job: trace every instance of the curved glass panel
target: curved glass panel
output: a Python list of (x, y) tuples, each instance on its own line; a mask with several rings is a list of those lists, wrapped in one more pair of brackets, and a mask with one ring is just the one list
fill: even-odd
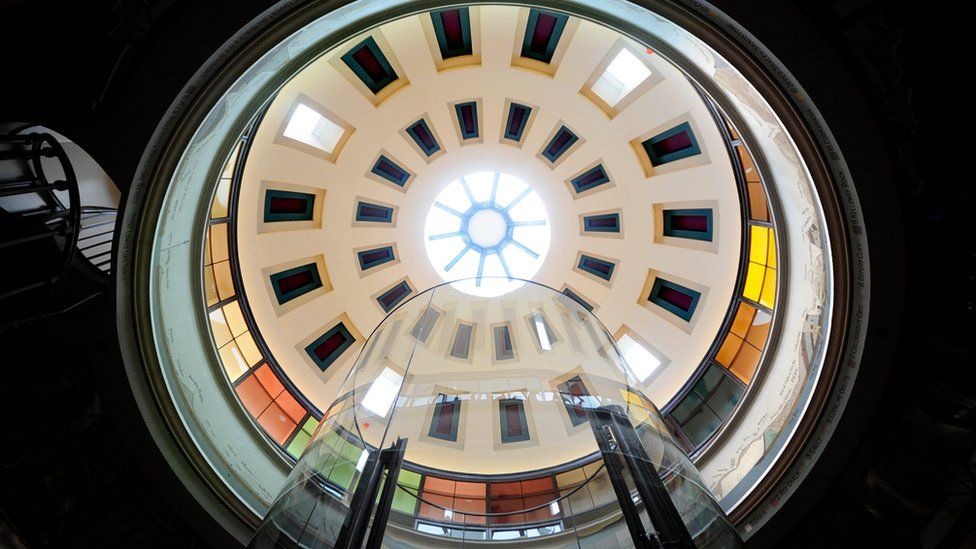
[(503, 297), (478, 297), (446, 284), (421, 293), (392, 312), (371, 335), (336, 402), (332, 405), (251, 544), (255, 547), (295, 546), (322, 547), (396, 546), (425, 547), (470, 541), (495, 542), (530, 540), (544, 546), (650, 547), (657, 541), (666, 546), (737, 546), (739, 538), (681, 450), (603, 325), (574, 300), (545, 286), (528, 282)]

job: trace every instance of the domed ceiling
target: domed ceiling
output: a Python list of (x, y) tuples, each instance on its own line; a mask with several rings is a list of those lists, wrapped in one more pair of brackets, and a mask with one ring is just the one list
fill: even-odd
[[(238, 199), (237, 254), (249, 306), (267, 346), (297, 388), (322, 410), (330, 405), (359, 346), (387, 312), (376, 297), (404, 282), (413, 294), (443, 281), (476, 275), (477, 253), (465, 254), (450, 273), (443, 269), (463, 247), (460, 236), (433, 242), (424, 238), (428, 215), (452, 217), (489, 198), (492, 182), (475, 177), (467, 187), (478, 196), (439, 196), (454, 189), (450, 183), (479, 172), (501, 172), (525, 183), (532, 193), (517, 213), (521, 222), (547, 216), (551, 242), (532, 279), (559, 290), (568, 289), (589, 303), (612, 333), (629, 328), (665, 363), (646, 386), (652, 400), (664, 405), (691, 375), (713, 342), (727, 312), (738, 273), (742, 225), (736, 180), (719, 128), (693, 85), (667, 61), (607, 28), (573, 18), (558, 37), (558, 65), (544, 71), (518, 63), (528, 9), (488, 6), (469, 9), (471, 55), (451, 58), (450, 67), (443, 64), (428, 14), (393, 21), (334, 50), (303, 70), (281, 90), (252, 136)], [(597, 70), (623, 51), (647, 74), (625, 108), (611, 117), (584, 90)], [(630, 144), (683, 124), (690, 125), (701, 153), (645, 171), (639, 151)], [(712, 210), (712, 241), (655, 242), (655, 208)], [(650, 273), (659, 272), (702, 294), (690, 322), (641, 300)], [(377, 49), (397, 77), (376, 97), (349, 67), (343, 57), (363, 43)], [(308, 111), (343, 129), (330, 155), (286, 136), (289, 119)], [(341, 317), (357, 342), (324, 370), (305, 353), (306, 339), (326, 330)], [(318, 197), (312, 221), (267, 222), (268, 195), (276, 190)], [(316, 261), (323, 286), (282, 304), (268, 277)], [(372, 172), (380, 156), (411, 174), (402, 187)], [(517, 140), (505, 136), (513, 103), (531, 108)], [(510, 261), (516, 276), (543, 251), (513, 247)], [(552, 161), (545, 156), (547, 147), (564, 129), (572, 132), (574, 141)], [(615, 213), (617, 231), (586, 230), (585, 220)], [(607, 180), (578, 191), (572, 181), (597, 166)], [(428, 131), (434, 151), (427, 155), (410, 133), (413, 127)], [(471, 104), (471, 137), (464, 138), (458, 104)], [(505, 177), (499, 187), (502, 208), (515, 199)], [(392, 254), (364, 270), (362, 253)], [(449, 259), (432, 263), (427, 249), (443, 247)], [(504, 275), (489, 262), (485, 274)], [(363, 215), (361, 210), (372, 207), (376, 215)]]
[[(661, 409), (689, 452), (700, 450), (739, 407), (763, 359), (777, 291), (776, 240), (764, 188), (744, 143), (718, 108), (684, 73), (654, 51), (604, 26), (557, 12), (507, 6), (478, 6), (423, 13), (385, 23), (321, 55), (287, 82), (246, 132), (225, 165), (211, 210), (204, 271), (212, 336), (229, 381), (245, 407), (270, 438), (296, 458), (341, 392), (342, 384), (373, 329), (400, 304), (431, 286), (479, 275), (504, 278), (454, 284), (462, 292), (503, 298), (524, 277), (559, 290), (596, 314), (613, 336), (644, 394)], [(444, 334), (432, 339), (445, 355), (456, 338), (454, 322), (442, 322)], [(488, 329), (471, 331), (473, 351), (489, 352)], [(424, 316), (409, 322), (437, 322)]]

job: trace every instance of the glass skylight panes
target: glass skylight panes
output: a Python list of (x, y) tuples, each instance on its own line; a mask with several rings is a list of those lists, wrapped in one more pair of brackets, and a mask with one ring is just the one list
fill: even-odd
[(385, 418), (396, 398), (403, 380), (403, 376), (387, 367), (371, 385), (362, 401), (362, 405), (373, 413)]
[(651, 374), (660, 366), (661, 360), (656, 357), (652, 354), (642, 345), (626, 334), (618, 341), (618, 346), (623, 357), (631, 371), (640, 382), (646, 381)]
[(471, 278), (477, 279), (455, 283), (456, 288), (470, 294), (484, 296), (502, 295), (520, 286), (522, 282), (513, 279), (532, 279), (547, 255), (551, 239), (548, 216), (542, 200), (526, 183), (507, 174), (492, 172), (480, 172), (465, 176), (449, 184), (438, 196), (429, 210), (425, 230), (425, 241), (428, 257), (442, 279), (448, 282)]
[(333, 153), (344, 132), (343, 128), (307, 105), (300, 103), (294, 111), (283, 133), (285, 137), (299, 141), (305, 144), (322, 150), (329, 154)]
[(604, 72), (594, 84), (591, 90), (612, 108), (651, 75), (650, 69), (627, 48), (622, 48)]

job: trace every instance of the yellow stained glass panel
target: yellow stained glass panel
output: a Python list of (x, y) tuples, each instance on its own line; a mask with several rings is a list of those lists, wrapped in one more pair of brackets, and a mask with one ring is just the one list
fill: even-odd
[(218, 350), (224, 368), (231, 381), (235, 381), (243, 375), (248, 369), (246, 361), (235, 341), (232, 341)]
[(775, 234), (773, 229), (770, 229), (769, 234), (769, 240), (767, 262), (767, 266), (771, 268), (777, 268), (776, 255), (776, 249)]
[(253, 338), (249, 332), (247, 332), (235, 339), (241, 352), (245, 359), (248, 366), (254, 365), (261, 361), (263, 358)]
[(761, 295), (759, 299), (759, 303), (771, 309), (774, 307), (776, 288), (776, 270), (774, 269), (767, 268), (763, 284)]
[(241, 310), (239, 301), (235, 301), (224, 306), (223, 311), (232, 335), (236, 338), (248, 330), (248, 328)]
[(767, 260), (767, 255), (769, 235), (769, 229), (766, 227), (751, 225), (750, 252), (749, 261), (765, 265)]
[(208, 307), (218, 303), (220, 300), (218, 296), (217, 287), (213, 267), (207, 265), (204, 269), (205, 289), (207, 304)]
[(235, 292), (233, 282), (229, 261), (223, 261), (213, 265), (214, 273), (218, 295), (221, 301), (234, 296)]
[(228, 216), (228, 209), (230, 189), (231, 180), (228, 178), (222, 178), (218, 184), (212, 204), (210, 215), (211, 218), (222, 218)]
[(222, 347), (232, 339), (232, 335), (222, 310), (218, 309), (209, 313), (209, 319), (215, 343), (218, 348)]
[(745, 284), (743, 290), (744, 297), (753, 301), (758, 302), (762, 291), (763, 281), (763, 277), (765, 270), (763, 266), (756, 263), (750, 262), (748, 267)]
[(219, 223), (210, 226), (211, 253), (214, 264), (229, 259), (228, 240), (228, 223)]

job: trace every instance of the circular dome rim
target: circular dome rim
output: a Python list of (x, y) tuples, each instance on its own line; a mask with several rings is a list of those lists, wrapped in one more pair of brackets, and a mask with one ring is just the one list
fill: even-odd
[[(129, 364), (133, 356), (138, 356), (142, 352), (139, 347), (145, 348), (146, 347), (153, 348), (154, 344), (151, 340), (151, 335), (148, 341), (146, 328), (147, 322), (144, 315), (140, 318), (139, 311), (134, 311), (135, 307), (131, 307), (132, 303), (129, 299), (124, 297), (119, 304), (119, 313), (120, 319), (125, 319), (134, 320), (142, 318), (140, 322), (120, 323), (120, 332), (134, 334), (136, 335), (135, 340), (139, 342), (132, 345), (124, 345), (124, 352), (130, 360), (125, 361)], [(129, 292), (133, 291), (133, 287), (144, 287), (147, 285), (142, 282), (133, 282), (133, 280), (140, 281), (144, 280), (146, 276), (145, 271), (148, 265), (148, 260), (142, 267), (131, 258), (137, 256), (145, 258), (145, 247), (134, 246), (133, 249), (137, 252), (141, 251), (144, 253), (124, 257), (120, 259), (120, 267), (123, 267), (117, 271), (117, 279), (120, 289), (120, 295), (126, 296)], [(155, 179), (158, 183), (159, 175), (158, 171), (152, 174), (149, 170), (144, 170), (134, 183), (133, 187), (136, 189), (142, 189), (144, 193), (147, 186), (158, 192), (158, 188), (153, 188), (149, 181)], [(130, 224), (133, 219), (142, 221), (140, 228), (142, 231), (146, 230), (145, 223), (145, 219), (141, 215), (142, 204), (132, 199), (132, 195), (130, 195), (129, 206), (126, 210), (128, 214)], [(172, 151), (168, 151), (156, 157), (152, 155), (144, 160), (144, 166), (153, 164), (159, 161), (166, 162), (166, 159), (174, 160)], [(182, 107), (185, 110), (178, 110), (174, 117), (184, 114), (188, 111), (192, 113), (195, 109), (201, 107), (198, 104), (194, 105), (192, 101)], [(212, 75), (205, 74), (200, 77), (202, 81), (210, 83), (208, 77)], [(187, 93), (190, 99), (199, 99), (199, 97), (195, 97), (195, 90)], [(126, 244), (131, 246), (132, 239), (124, 239)], [(177, 147), (177, 155), (181, 154), (183, 150), (181, 147)], [(187, 133), (184, 131), (182, 137), (184, 140), (188, 139)], [(814, 146), (812, 150), (816, 152), (820, 152), (819, 147)], [(144, 389), (153, 387), (150, 383), (142, 387)], [(690, 17), (695, 16), (694, 11), (686, 14)], [(166, 136), (163, 137), (157, 136), (158, 140), (164, 140)], [(845, 233), (842, 226), (839, 231), (841, 234)], [(164, 392), (161, 396), (168, 397), (168, 393)], [(155, 355), (155, 353), (147, 353), (146, 356), (150, 356)], [(135, 272), (137, 276), (133, 277), (131, 272)], [(838, 230), (831, 233), (836, 236)], [(194, 447), (195, 443), (187, 439)], [(138, 376), (138, 369), (133, 373)], [(546, 2), (538, 2), (538, 4), (546, 4)], [(178, 426), (170, 426), (179, 430)], [(168, 180), (163, 183), (168, 186)], [(834, 247), (835, 251), (840, 248)], [(174, 126), (169, 126), (170, 130)], [(848, 241), (843, 240), (844, 244)], [(831, 330), (832, 335), (835, 331)], [(657, 9), (661, 6), (655, 6)], [(158, 202), (158, 193), (156, 196)], [(185, 123), (186, 119), (181, 122)], [(846, 251), (846, 247), (842, 248)], [(198, 120), (202, 117), (197, 117)]]

